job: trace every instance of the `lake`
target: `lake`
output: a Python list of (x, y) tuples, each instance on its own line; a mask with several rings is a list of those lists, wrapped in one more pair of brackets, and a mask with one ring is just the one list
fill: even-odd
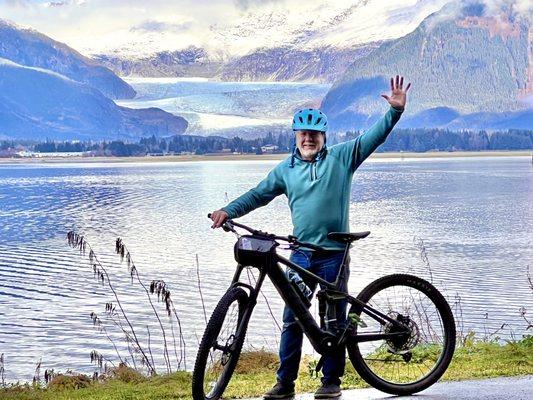
[[(119, 329), (105, 314), (105, 304), (115, 301), (108, 288), (98, 283), (88, 259), (67, 245), (65, 235), (71, 229), (84, 235), (105, 267), (143, 344), (149, 339), (159, 371), (163, 372), (161, 332), (141, 287), (131, 281), (127, 265), (114, 254), (115, 238), (122, 237), (144, 282), (162, 278), (171, 291), (186, 341), (187, 370), (193, 366), (197, 344), (205, 326), (204, 307), (208, 316), (231, 280), (234, 269), (233, 251), (234, 235), (211, 229), (207, 214), (255, 185), (277, 162), (266, 161), (207, 161), (203, 162), (99, 164), (92, 163), (38, 164), (0, 164), (0, 352), (5, 356), (6, 381), (32, 380), (37, 362), (42, 359), (41, 373), (50, 368), (91, 373), (98, 368), (90, 362), (90, 352), (96, 350), (111, 363), (119, 360), (108, 334), (122, 355), (129, 354)], [(521, 338), (527, 325), (519, 312), (524, 306), (528, 320), (533, 320), (533, 297), (526, 273), (533, 260), (532, 242), (532, 167), (530, 157), (476, 157), (470, 158), (418, 159), (370, 159), (356, 172), (351, 194), (350, 218), (352, 231), (371, 230), (371, 235), (352, 248), (350, 291), (355, 294), (377, 277), (396, 272), (410, 272), (431, 280), (447, 297), (455, 310), (459, 332), (475, 331), (479, 337)], [(252, 317), (246, 347), (276, 349), (279, 331), (268, 307), (279, 321), (282, 304), (270, 284), (263, 288), (269, 307), (262, 296)], [(241, 219), (246, 224), (281, 235), (292, 232), (286, 198), (281, 198)], [(89, 313), (97, 312), (106, 331), (102, 332), (93, 326)], [(156, 303), (168, 336), (170, 329), (162, 305)], [(420, 256), (424, 246), (429, 265)], [(173, 355), (173, 369), (178, 363)]]

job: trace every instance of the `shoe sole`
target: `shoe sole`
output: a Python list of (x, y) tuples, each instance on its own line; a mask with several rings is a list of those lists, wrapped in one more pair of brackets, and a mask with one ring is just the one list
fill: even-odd
[(263, 399), (266, 400), (270, 400), (274, 399), (276, 400), (291, 399), (295, 397), (295, 393), (293, 392), (292, 394), (278, 395), (273, 395), (263, 396)]
[(324, 399), (338, 398), (341, 397), (342, 393), (340, 391), (339, 393), (327, 394), (316, 395), (313, 397), (317, 400)]

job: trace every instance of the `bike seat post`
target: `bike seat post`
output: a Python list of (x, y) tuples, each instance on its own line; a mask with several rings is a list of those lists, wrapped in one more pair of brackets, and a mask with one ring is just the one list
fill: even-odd
[(347, 242), (344, 252), (342, 263), (334, 283), (337, 290), (339, 290), (340, 286), (341, 286), (342, 282), (345, 278), (344, 270), (348, 267), (349, 251), (351, 247), (351, 243)]

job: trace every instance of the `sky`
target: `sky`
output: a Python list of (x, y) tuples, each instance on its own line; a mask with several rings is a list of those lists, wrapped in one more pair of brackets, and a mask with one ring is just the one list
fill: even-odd
[[(193, 45), (231, 55), (243, 55), (260, 46), (281, 46), (288, 40), (308, 31), (316, 32), (303, 46), (349, 45), (399, 37), (415, 29), (426, 16), (440, 9), (448, 0), (178, 0), (174, 1), (152, 0), (0, 0), (0, 17), (27, 27), (31, 27), (88, 55), (99, 53), (133, 55), (141, 55), (167, 50), (178, 50)], [(531, 7), (532, 0), (483, 0), (489, 5), (513, 1), (519, 7)]]

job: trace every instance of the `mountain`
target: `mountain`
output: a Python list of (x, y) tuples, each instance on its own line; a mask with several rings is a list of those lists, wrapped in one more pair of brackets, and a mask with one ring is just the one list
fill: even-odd
[[(399, 128), (445, 128), (453, 130), (463, 130), (468, 129), (475, 130), (484, 129), (495, 130), (518, 129), (531, 129), (533, 126), (533, 109), (527, 109), (520, 111), (490, 112), (481, 112), (466, 114), (462, 115), (455, 110), (447, 107), (438, 107), (413, 114), (409, 113), (402, 118), (398, 124)], [(375, 116), (376, 121), (380, 116)]]
[(509, 9), (502, 9), (496, 14), (490, 14), (486, 7), (480, 4), (471, 4), (467, 7), (450, 4), (425, 19), (417, 29), (401, 38), (388, 42), (351, 65), (340, 79), (336, 81), (322, 102), (322, 108), (330, 117), (332, 127), (337, 130), (357, 128), (374, 119), (386, 109), (386, 104), (378, 94), (389, 91), (389, 77), (399, 73), (405, 75), (407, 80), (414, 83), (409, 96), (408, 111), (404, 117), (403, 127), (415, 126), (465, 127), (474, 122), (476, 127), (483, 128), (495, 125), (499, 117), (517, 127), (527, 125), (527, 121), (531, 121), (531, 112), (523, 99), (533, 93), (533, 49), (530, 21)]
[(292, 47), (262, 48), (224, 64), (219, 75), (222, 80), (229, 81), (307, 81), (332, 82), (345, 71), (348, 66), (355, 60), (365, 56), (378, 47), (378, 43), (370, 43), (352, 48), (344, 49), (329, 46), (321, 49), (299, 50)]
[(155, 108), (133, 110), (118, 106), (98, 90), (87, 84), (78, 82), (51, 71), (39, 68), (23, 66), (8, 60), (0, 58), (0, 136), (6, 138), (43, 139), (100, 139), (137, 138), (141, 136), (181, 134), (186, 130), (187, 123), (184, 119)]
[(224, 81), (247, 81), (251, 82), (276, 81), (299, 81), (332, 82), (355, 60), (366, 55), (379, 46), (380, 42), (356, 46), (352, 48), (338, 48), (331, 46), (319, 49), (301, 50), (290, 47), (261, 48), (243, 56), (222, 60), (211, 57), (205, 49), (192, 46), (184, 50), (159, 52), (150, 56), (130, 58), (116, 55), (95, 54), (93, 59), (120, 75), (127, 77), (197, 77), (214, 78)]
[(82, 55), (65, 44), (56, 41), (32, 29), (23, 28), (4, 20), (0, 19), (0, 57), (24, 66), (43, 68), (56, 72), (79, 82), (86, 83), (99, 90), (108, 97), (115, 99), (133, 98), (135, 94), (134, 89), (117, 76), (110, 70), (93, 60)]
[(468, 114), (455, 119), (443, 126), (449, 129), (457, 130), (466, 129), (486, 129), (495, 130), (516, 129), (533, 130), (533, 109), (528, 109), (526, 110), (518, 111), (496, 112), (483, 112)]
[(182, 50), (170, 51), (162, 51), (149, 56), (131, 57), (126, 57), (118, 55), (114, 55), (98, 54), (93, 56), (93, 59), (122, 76), (151, 77), (213, 77), (217, 75), (222, 64), (221, 60), (211, 59), (206, 50), (195, 46), (192, 46)]
[[(132, 27), (123, 40), (109, 38), (101, 48), (89, 50), (95, 60), (101, 61), (121, 76), (194, 76), (211, 77), (227, 81), (256, 81), (275, 80), (332, 82), (356, 59), (365, 55), (384, 41), (397, 38), (415, 29), (422, 20), (432, 12), (439, 9), (447, 0), (417, 0), (416, 3), (384, 2), (380, 0), (324, 0), (296, 6), (294, 1), (276, 1), (254, 2), (253, 6), (247, 2), (234, 2), (242, 6), (239, 14), (223, 18), (200, 29), (201, 22), (189, 23), (185, 27), (163, 21), (150, 20)], [(195, 57), (192, 64), (186, 55), (192, 52)], [(173, 46), (179, 49), (169, 49)]]
[(460, 113), (453, 109), (448, 107), (434, 107), (436, 108), (427, 109), (415, 114), (406, 113), (407, 115), (403, 116), (401, 120), (400, 120), (403, 126), (411, 128), (433, 128), (445, 126), (452, 121), (461, 117)]

